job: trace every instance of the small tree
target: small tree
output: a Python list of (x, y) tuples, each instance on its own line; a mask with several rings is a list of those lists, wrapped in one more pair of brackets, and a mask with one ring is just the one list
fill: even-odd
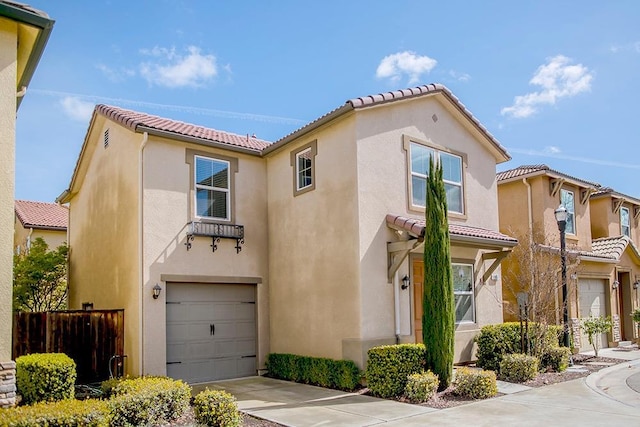
[(52, 251), (48, 251), (48, 245), (43, 239), (38, 237), (32, 243), (28, 252), (14, 256), (13, 287), (13, 293), (14, 297), (13, 306), (14, 311), (48, 311), (65, 309), (67, 305), (67, 284), (66, 280), (68, 248), (65, 243)]
[(444, 390), (450, 385), (453, 371), (455, 320), (453, 284), (451, 272), (450, 247), (447, 212), (447, 202), (444, 184), (442, 167), (439, 163), (435, 165), (431, 157), (426, 185), (426, 199), (424, 245), (424, 286), (422, 323), (423, 327), (423, 339), (426, 349), (426, 369), (432, 371), (439, 379), (439, 389)]
[[(539, 231), (519, 233), (511, 231), (510, 234), (517, 238), (519, 243), (512, 251), (503, 263), (503, 294), (507, 300), (516, 301), (518, 293), (526, 296), (527, 306), (526, 320), (537, 323), (537, 328), (528, 331), (535, 335), (528, 338), (533, 342), (534, 355), (541, 358), (542, 354), (537, 354), (535, 349), (544, 349), (545, 345), (534, 345), (538, 343), (543, 343), (549, 324), (555, 324), (562, 321), (563, 305), (557, 303), (561, 300), (559, 295), (562, 287), (561, 276), (561, 267), (558, 250), (550, 245), (551, 237)], [(569, 277), (574, 273), (579, 262), (575, 252), (570, 249), (567, 252), (567, 271)], [(517, 304), (504, 303), (506, 314), (511, 314), (513, 320), (519, 320), (521, 315), (520, 308)], [(568, 280), (569, 295), (575, 295), (575, 281)], [(534, 227), (535, 231), (542, 227)]]
[(582, 320), (582, 328), (585, 332), (587, 334), (589, 343), (593, 346), (596, 358), (598, 356), (598, 352), (600, 347), (600, 334), (604, 333), (608, 333), (611, 329), (613, 324), (610, 317), (605, 317), (600, 316), (598, 317), (590, 317)]

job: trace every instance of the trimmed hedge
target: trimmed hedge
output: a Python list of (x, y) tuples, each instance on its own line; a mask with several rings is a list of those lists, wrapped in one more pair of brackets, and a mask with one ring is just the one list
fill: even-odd
[(439, 378), (432, 372), (427, 370), (427, 372), (412, 374), (408, 376), (404, 394), (406, 398), (412, 402), (417, 403), (425, 402), (436, 394), (439, 384)]
[(25, 404), (30, 404), (45, 401), (57, 401), (74, 398), (74, 388), (77, 375), (75, 362), (64, 353), (42, 353), (22, 356), (16, 359), (16, 382), (17, 390)]
[(235, 397), (224, 391), (206, 389), (195, 396), (193, 404), (195, 419), (199, 425), (222, 427), (237, 427), (242, 426), (243, 419), (242, 415), (238, 410)]
[(559, 347), (548, 349), (542, 356), (540, 362), (540, 369), (543, 370), (549, 369), (555, 372), (562, 372), (566, 370), (569, 365), (569, 362), (571, 354), (571, 350), (566, 347)]
[(122, 380), (113, 385), (111, 390), (112, 396), (107, 405), (112, 415), (111, 426), (144, 425), (157, 425), (172, 421), (182, 416), (188, 410), (191, 393), (190, 386), (179, 380), (163, 377), (142, 377)]
[(495, 396), (498, 392), (496, 375), (494, 371), (487, 370), (471, 369), (466, 367), (456, 368), (454, 380), (455, 394), (476, 399), (483, 399)]
[(106, 401), (94, 399), (82, 400), (69, 399), (56, 402), (42, 402), (29, 406), (21, 406), (4, 410), (0, 409), (0, 427), (39, 427), (43, 426), (54, 427), (108, 427), (110, 423), (110, 417)]
[(404, 392), (408, 376), (412, 374), (424, 372), (426, 350), (424, 344), (399, 344), (397, 345), (387, 345), (375, 347), (368, 350), (368, 359), (366, 373), (367, 385), (373, 395), (385, 398), (401, 396)]
[(522, 354), (511, 354), (503, 356), (504, 357), (500, 364), (500, 378), (511, 382), (524, 382), (533, 379), (538, 375), (539, 359), (533, 356)]
[[(500, 363), (505, 354), (509, 354), (522, 353), (521, 347), (520, 326), (519, 322), (509, 322), (501, 324), (487, 325), (482, 328), (480, 333), (474, 338), (478, 346), (477, 353), (477, 366), (481, 368), (498, 372), (500, 367)], [(548, 325), (541, 342), (536, 342), (535, 338), (537, 329), (543, 327), (534, 322), (529, 322), (529, 334), (530, 348), (533, 354), (543, 355), (553, 348), (558, 348), (562, 331), (562, 327), (557, 325)]]
[(269, 353), (266, 359), (266, 367), (268, 371), (268, 376), (280, 379), (342, 390), (351, 391), (357, 388), (360, 383), (361, 371), (353, 361), (347, 360), (336, 360), (325, 358), (320, 358), (279, 353)]

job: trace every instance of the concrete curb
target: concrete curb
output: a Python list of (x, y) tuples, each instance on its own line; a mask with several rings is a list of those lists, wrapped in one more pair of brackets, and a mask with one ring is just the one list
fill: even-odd
[(599, 394), (610, 399), (630, 407), (640, 407), (638, 403), (634, 403), (634, 401), (640, 401), (640, 394), (629, 387), (627, 383), (627, 379), (640, 371), (640, 360), (622, 360), (619, 364), (605, 368), (586, 377), (585, 383), (590, 389)]

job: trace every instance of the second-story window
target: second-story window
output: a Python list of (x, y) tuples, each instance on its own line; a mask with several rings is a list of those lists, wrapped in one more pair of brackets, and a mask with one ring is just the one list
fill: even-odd
[(630, 237), (630, 214), (629, 209), (625, 207), (621, 207), (620, 210), (620, 215), (621, 231), (622, 235), (624, 235)]
[(317, 154), (317, 141), (314, 140), (294, 150), (290, 153), (291, 159), (291, 165), (293, 168), (293, 195), (297, 196), (313, 190), (315, 189), (316, 182), (315, 167), (315, 158)]
[(576, 234), (575, 216), (574, 194), (572, 191), (561, 189), (560, 195), (561, 199), (561, 205), (564, 206), (567, 211), (567, 216), (565, 232), (569, 234)]
[(220, 220), (230, 220), (230, 184), (229, 173), (230, 165), (228, 161), (198, 156), (195, 156), (195, 194), (196, 214), (198, 217), (215, 219)]
[(426, 203), (426, 182), (429, 166), (429, 159), (432, 157), (441, 163), (443, 170), (443, 177), (447, 198), (448, 211), (463, 214), (464, 212), (464, 197), (462, 166), (462, 157), (448, 152), (440, 151), (424, 145), (412, 142), (410, 146), (411, 164), (411, 187), (412, 205), (418, 207), (425, 207)]

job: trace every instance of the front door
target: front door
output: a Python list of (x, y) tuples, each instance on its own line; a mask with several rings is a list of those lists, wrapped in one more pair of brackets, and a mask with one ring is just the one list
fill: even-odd
[(414, 293), (413, 297), (414, 303), (414, 318), (415, 340), (416, 343), (423, 343), (422, 325), (423, 305), (424, 268), (424, 263), (420, 260), (414, 260), (412, 263), (412, 276)]

